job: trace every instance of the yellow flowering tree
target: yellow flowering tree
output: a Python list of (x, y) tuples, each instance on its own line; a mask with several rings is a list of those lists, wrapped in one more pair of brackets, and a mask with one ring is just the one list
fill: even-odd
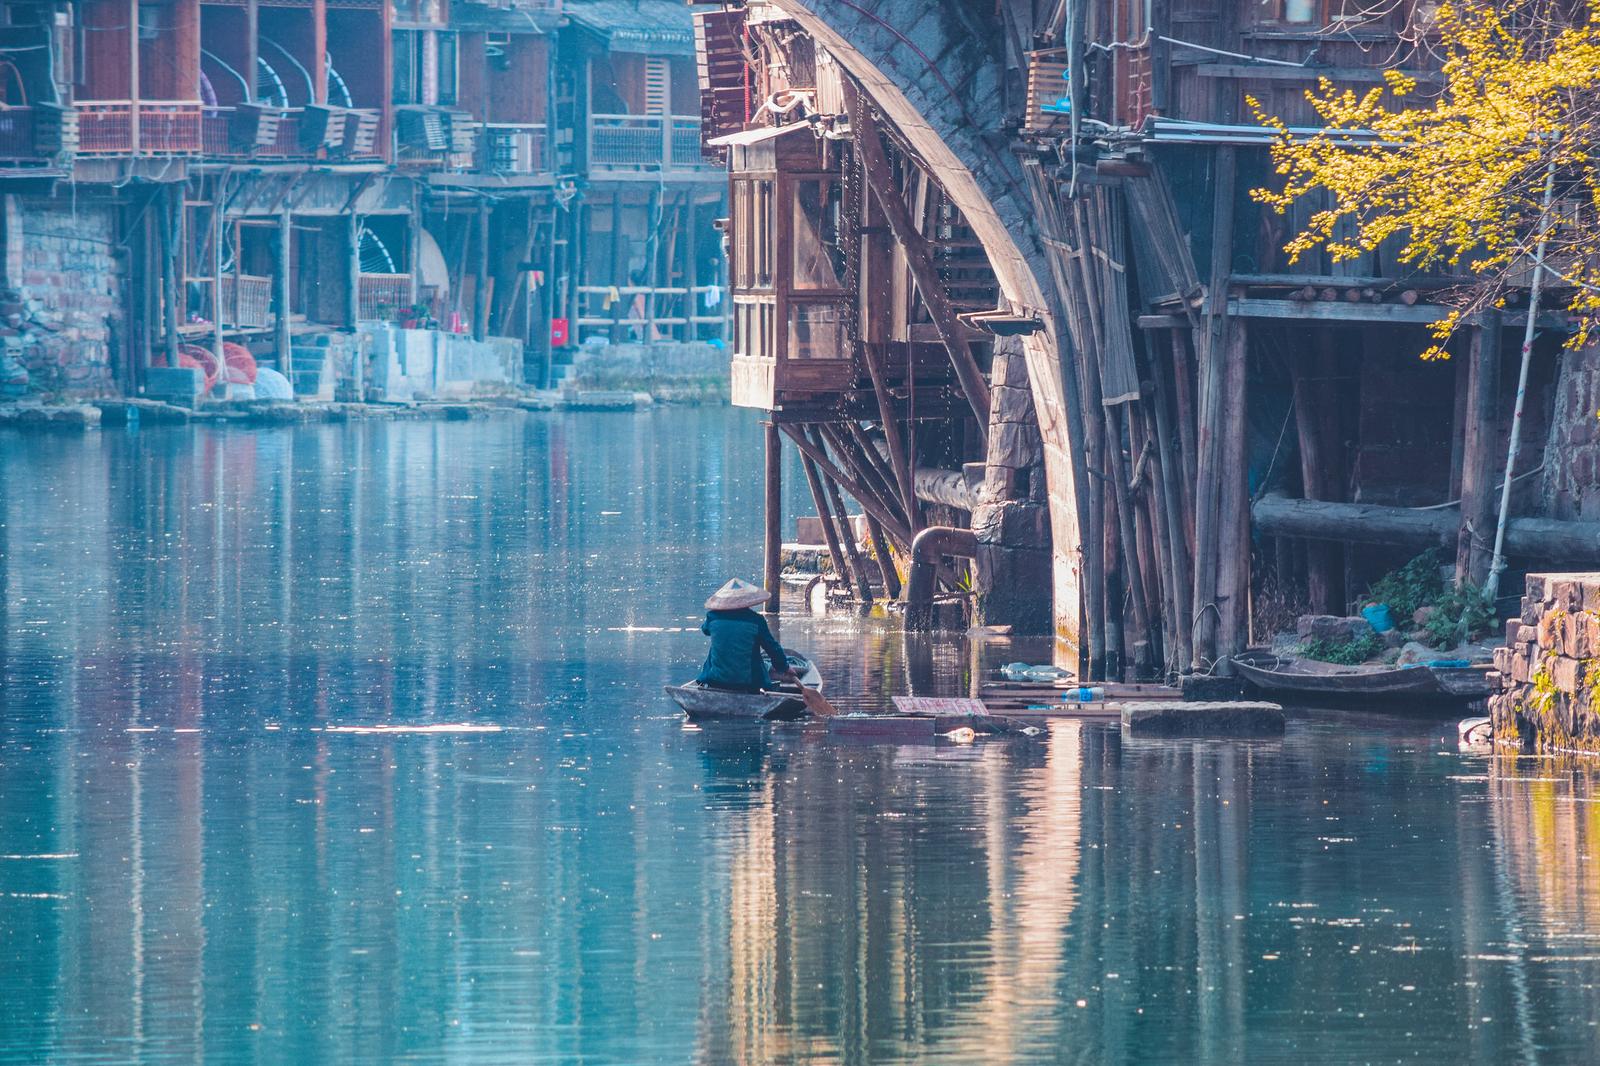
[[(1385, 72), (1385, 85), (1358, 94), (1323, 81), (1306, 95), (1325, 128), (1314, 134), (1297, 133), (1250, 101), (1259, 121), (1279, 132), (1271, 153), (1283, 186), (1253, 190), (1256, 199), (1282, 212), (1302, 197), (1320, 193), (1323, 205), (1285, 248), (1293, 260), (1321, 245), (1335, 261), (1348, 260), (1390, 241), (1399, 247), (1399, 260), (1417, 269), (1471, 273), (1476, 282), (1460, 291), (1453, 314), (1435, 328), (1436, 343), (1423, 358), (1445, 358), (1443, 344), (1463, 315), (1503, 303), (1508, 286), (1528, 281), (1538, 239), (1547, 240), (1545, 284), (1562, 290), (1579, 327), (1571, 344), (1584, 345), (1600, 314), (1600, 180), (1592, 154), (1600, 144), (1600, 17), (1593, 0), (1457, 0), (1439, 6), (1428, 34), (1443, 57), (1442, 86), (1423, 96), (1413, 80), (1396, 71)], [(1554, 196), (1547, 209), (1546, 186), (1553, 179)]]

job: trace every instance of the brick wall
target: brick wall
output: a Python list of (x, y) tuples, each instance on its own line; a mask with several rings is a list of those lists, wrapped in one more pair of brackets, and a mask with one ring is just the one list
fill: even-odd
[(1498, 683), (1500, 692), (1489, 699), (1495, 742), (1536, 752), (1577, 751), (1600, 753), (1600, 573), (1528, 575), (1521, 616), (1507, 621), (1506, 646), (1495, 650), (1495, 673), (1490, 675), (1491, 689)]
[(0, 399), (31, 395), (83, 397), (111, 393), (118, 387), (113, 365), (114, 323), (121, 315), (120, 287), (123, 267), (114, 252), (118, 231), (118, 208), (81, 200), (7, 197), (6, 220), (6, 274), (10, 288), (0, 288)]

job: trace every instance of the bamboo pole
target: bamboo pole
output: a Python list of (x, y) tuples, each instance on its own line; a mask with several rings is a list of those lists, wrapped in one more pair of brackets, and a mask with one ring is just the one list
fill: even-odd
[(1180, 496), (1180, 487), (1184, 480), (1184, 473), (1176, 459), (1172, 428), (1165, 397), (1158, 388), (1151, 396), (1160, 461), (1161, 507), (1164, 513), (1164, 529), (1168, 547), (1168, 578), (1170, 583), (1174, 642), (1168, 649), (1169, 657), (1174, 655), (1180, 670), (1186, 669), (1192, 661), (1191, 606), (1192, 586), (1189, 573), (1189, 545), (1184, 531), (1185, 515)]

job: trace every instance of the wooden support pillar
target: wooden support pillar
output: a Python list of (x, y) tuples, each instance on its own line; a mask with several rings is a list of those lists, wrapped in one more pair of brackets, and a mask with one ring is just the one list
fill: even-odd
[(619, 343), (623, 340), (621, 322), (624, 309), (624, 301), (619, 291), (628, 284), (625, 265), (622, 261), (623, 238), (622, 233), (622, 200), (620, 188), (613, 188), (611, 195), (611, 254), (609, 286), (619, 292), (611, 307), (612, 323), (610, 337), (611, 343)]
[[(872, 384), (901, 503), (906, 513), (909, 527), (914, 535), (921, 525), (914, 489), (914, 477), (907, 450), (885, 375), (881, 350), (871, 343), (863, 343), (861, 347)], [(907, 390), (914, 390), (915, 385), (908, 359)]]
[[(846, 560), (859, 602), (870, 606), (874, 599), (859, 544), (850, 521), (850, 516), (839, 491), (837, 483), (829, 479), (823, 484), (832, 511), (836, 514)], [(814, 429), (812, 441), (815, 446), (822, 448), (822, 438)], [(835, 449), (843, 460), (844, 454), (835, 442)]]
[(1179, 460), (1166, 398), (1158, 388), (1151, 395), (1159, 457), (1161, 498), (1154, 505), (1162, 508), (1168, 555), (1168, 582), (1171, 592), (1174, 644), (1167, 649), (1169, 658), (1174, 658), (1181, 670), (1192, 662), (1190, 598), (1192, 591), (1189, 562), (1190, 545), (1185, 531), (1186, 521), (1180, 486), (1186, 478)]
[[(223, 323), (222, 248), (225, 222), (224, 209), (226, 186), (226, 172), (214, 180), (210, 246), (211, 256), (210, 270), (213, 289), (212, 324), (212, 348), (217, 367), (217, 378), (213, 388), (213, 397), (226, 400), (228, 394), (228, 376), (224, 350)], [(237, 282), (234, 291), (237, 296)]]
[(1493, 554), (1495, 499), (1497, 487), (1495, 452), (1501, 445), (1497, 407), (1500, 367), (1500, 314), (1496, 311), (1485, 312), (1481, 324), (1472, 330), (1468, 359), (1461, 475), (1461, 518), (1457, 542), (1455, 578), (1458, 586), (1468, 581), (1481, 587), (1487, 579)]
[(909, 551), (911, 535), (899, 518), (881, 503), (875, 493), (863, 487), (861, 483), (834, 464), (825, 451), (821, 450), (796, 429), (790, 426), (783, 426), (783, 431), (801, 452), (815, 461), (819, 469), (845, 488), (863, 507), (870, 514), (877, 518), (902, 551)]
[(476, 254), (474, 274), (475, 280), (473, 322), (473, 339), (482, 342), (488, 335), (488, 319), (490, 304), (490, 253), (490, 206), (487, 198), (481, 196), (478, 201), (476, 220)]
[(1218, 624), (1216, 644), (1217, 672), (1232, 675), (1232, 658), (1249, 646), (1249, 620), (1251, 528), (1248, 480), (1247, 395), (1248, 336), (1245, 319), (1230, 320), (1223, 355), (1223, 399), (1217, 411), (1221, 463), (1218, 472), (1221, 483), (1218, 502), (1217, 581)]
[(889, 600), (898, 600), (901, 595), (901, 584), (898, 573), (895, 567), (891, 551), (880, 522), (869, 513), (867, 517), (867, 523), (886, 596)]
[(163, 347), (167, 367), (179, 366), (179, 307), (178, 261), (183, 205), (183, 186), (179, 183), (169, 183), (164, 188), (161, 237), (161, 298), (163, 313)]
[(292, 381), (291, 286), (292, 256), (292, 214), (287, 208), (278, 214), (277, 241), (274, 275), (274, 299), (276, 306), (274, 322), (274, 343), (278, 371)]
[(244, 57), (244, 69), (251, 73), (243, 78), (244, 84), (243, 89), (246, 102), (251, 103), (257, 102), (259, 59), (259, 0), (245, 0)]
[(1220, 556), (1220, 493), (1224, 470), (1219, 432), (1226, 392), (1226, 355), (1237, 321), (1227, 318), (1227, 281), (1231, 268), (1237, 167), (1236, 150), (1229, 145), (1216, 149), (1213, 179), (1213, 234), (1203, 327), (1198, 331), (1201, 335), (1196, 444), (1195, 519), (1196, 524), (1193, 610), (1195, 635), (1193, 668), (1211, 670), (1218, 655)]
[(774, 422), (767, 422), (765, 426), (764, 549), (763, 582), (769, 596), (766, 607), (767, 613), (777, 613), (780, 605), (781, 560), (781, 532), (782, 514), (781, 489), (782, 448), (779, 428)]
[[(1327, 380), (1332, 363), (1328, 353), (1319, 350), (1310, 356), (1292, 355), (1288, 361), (1291, 373), (1304, 498), (1318, 500), (1331, 500), (1339, 496), (1333, 464), (1335, 460), (1328, 452), (1329, 441), (1324, 430), (1330, 406), (1338, 403), (1338, 396)], [(1328, 543), (1308, 543), (1306, 550), (1308, 604), (1315, 614), (1344, 613), (1343, 583), (1339, 547)]]
[(815, 461), (802, 455), (802, 464), (835, 575), (850, 587), (852, 572), (847, 566), (832, 512)]
[(360, 238), (363, 227), (362, 217), (353, 212), (348, 216), (347, 227), (347, 288), (344, 315), (344, 325), (353, 332), (357, 327), (360, 313), (360, 282), (361, 274), (360, 251)]

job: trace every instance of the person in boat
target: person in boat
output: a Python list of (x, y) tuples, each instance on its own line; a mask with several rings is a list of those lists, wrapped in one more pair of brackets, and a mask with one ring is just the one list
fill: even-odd
[(701, 629), (712, 640), (708, 656), (695, 682), (703, 686), (733, 691), (754, 692), (769, 687), (772, 677), (798, 683), (798, 677), (789, 666), (784, 651), (773, 635), (764, 617), (751, 608), (768, 600), (768, 593), (762, 588), (736, 578), (726, 583), (706, 601), (707, 615)]

